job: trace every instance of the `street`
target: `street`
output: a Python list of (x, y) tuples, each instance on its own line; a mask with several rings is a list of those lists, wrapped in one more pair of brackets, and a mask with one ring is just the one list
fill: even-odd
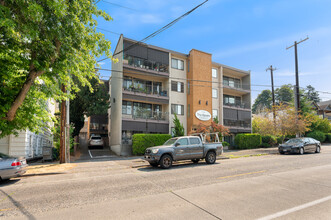
[(331, 219), (331, 145), (323, 145), (321, 154), (287, 155), (272, 154), (252, 157), (218, 160), (214, 165), (208, 165), (203, 161), (196, 165), (190, 162), (175, 164), (171, 169), (165, 170), (148, 166), (141, 160), (130, 161), (130, 158), (104, 158), (74, 163), (71, 169), (63, 171), (46, 173), (14, 179), (0, 183), (0, 217), (11, 219), (266, 219)]

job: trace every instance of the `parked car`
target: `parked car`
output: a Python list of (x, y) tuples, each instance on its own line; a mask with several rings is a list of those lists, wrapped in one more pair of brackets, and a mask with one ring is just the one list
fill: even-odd
[(104, 144), (104, 142), (101, 136), (99, 135), (91, 135), (91, 136), (88, 142), (88, 147), (90, 148), (94, 148), (98, 147), (99, 148), (103, 148)]
[(290, 139), (286, 142), (283, 144), (279, 145), (278, 149), (280, 154), (289, 153), (298, 153), (302, 155), (303, 154), (306, 152), (311, 152), (320, 153), (321, 149), (321, 145), (320, 141), (318, 141), (312, 138), (304, 137), (302, 138), (294, 138)]
[(27, 167), (27, 163), (25, 158), (21, 157), (11, 157), (5, 154), (1, 153), (0, 154), (0, 180), (3, 180), (12, 178), (17, 177), (22, 175), (26, 172), (25, 168)]
[(207, 164), (213, 164), (216, 160), (216, 156), (221, 154), (223, 152), (223, 148), (222, 144), (219, 140), (217, 133), (212, 133), (208, 134), (196, 134), (191, 136), (187, 136), (172, 138), (165, 142), (162, 146), (158, 146), (147, 148), (145, 152), (144, 159), (148, 161), (151, 166), (157, 167), (159, 164), (161, 168), (170, 168), (173, 161), (186, 160), (192, 160), (193, 163), (198, 163), (200, 159), (205, 159)]

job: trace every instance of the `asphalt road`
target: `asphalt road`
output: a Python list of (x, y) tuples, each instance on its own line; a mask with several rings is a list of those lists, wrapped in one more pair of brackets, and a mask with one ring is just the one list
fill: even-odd
[(196, 164), (189, 163), (176, 165), (171, 169), (167, 170), (145, 166), (132, 168), (126, 160), (117, 160), (113, 158), (100, 159), (77, 163), (76, 167), (68, 171), (20, 178), (0, 183), (0, 218), (19, 219), (187, 219), (331, 219), (331, 146), (323, 146), (321, 154), (289, 155), (273, 155), (222, 160), (213, 165), (208, 165), (203, 162)]

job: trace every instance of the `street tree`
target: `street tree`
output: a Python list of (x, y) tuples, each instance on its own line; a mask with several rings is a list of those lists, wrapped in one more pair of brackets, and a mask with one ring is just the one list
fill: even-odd
[(305, 90), (304, 95), (307, 99), (307, 100), (311, 101), (316, 102), (316, 103), (321, 101), (320, 97), (319, 99), (319, 95), (318, 93), (313, 86), (309, 85), (307, 85)]
[(218, 133), (218, 135), (220, 139), (225, 136), (228, 136), (229, 134), (230, 133), (228, 128), (222, 125), (217, 123), (214, 121), (212, 121), (210, 125), (208, 125), (200, 123), (199, 125), (193, 127), (196, 127), (196, 129), (195, 133)]
[(78, 91), (79, 88), (70, 75), (76, 77), (81, 85), (91, 87), (90, 79), (99, 79), (94, 70), (97, 65), (96, 58), (104, 55), (112, 59), (110, 49), (111, 43), (105, 39), (104, 35), (96, 31), (97, 22), (96, 18), (101, 17), (108, 21), (112, 19), (109, 15), (97, 8), (95, 0), (84, 0), (76, 1), (56, 0), (42, 1), (32, 0), (28, 1), (20, 0), (0, 0), (0, 73), (0, 137), (23, 130), (39, 131), (51, 119), (47, 107), (47, 100), (61, 101), (70, 97), (61, 91), (61, 85), (72, 91)]
[(252, 107), (252, 111), (255, 115), (256, 114), (263, 111), (265, 109), (271, 109), (272, 105), (272, 94), (270, 90), (263, 90), (257, 97)]
[(70, 101), (70, 122), (73, 124), (74, 128), (72, 136), (77, 136), (84, 125), (84, 116), (88, 117), (94, 115), (106, 115), (108, 110), (110, 106), (109, 101), (109, 96), (107, 87), (104, 81), (99, 81), (93, 78), (90, 82), (93, 92), (91, 90), (88, 86), (80, 86), (80, 90), (74, 93), (75, 98)]
[(279, 104), (286, 103), (284, 104), (294, 103), (294, 99), (293, 86), (291, 84), (287, 84), (282, 86), (281, 87), (276, 89), (275, 92), (275, 99), (277, 104)]
[(182, 123), (180, 123), (180, 120), (178, 118), (176, 113), (175, 112), (173, 122), (175, 127), (174, 128), (174, 137), (184, 136), (184, 127)]

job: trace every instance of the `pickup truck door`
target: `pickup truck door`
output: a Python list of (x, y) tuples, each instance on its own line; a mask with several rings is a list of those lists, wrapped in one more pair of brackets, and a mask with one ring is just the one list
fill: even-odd
[(191, 137), (190, 139), (189, 137), (190, 145), (190, 159), (199, 159), (203, 157), (203, 145), (199, 137)]
[(188, 138), (182, 138), (178, 140), (177, 140), (175, 144), (179, 144), (179, 145), (174, 147), (175, 155), (175, 160), (189, 159), (190, 157), (190, 151), (188, 143)]

